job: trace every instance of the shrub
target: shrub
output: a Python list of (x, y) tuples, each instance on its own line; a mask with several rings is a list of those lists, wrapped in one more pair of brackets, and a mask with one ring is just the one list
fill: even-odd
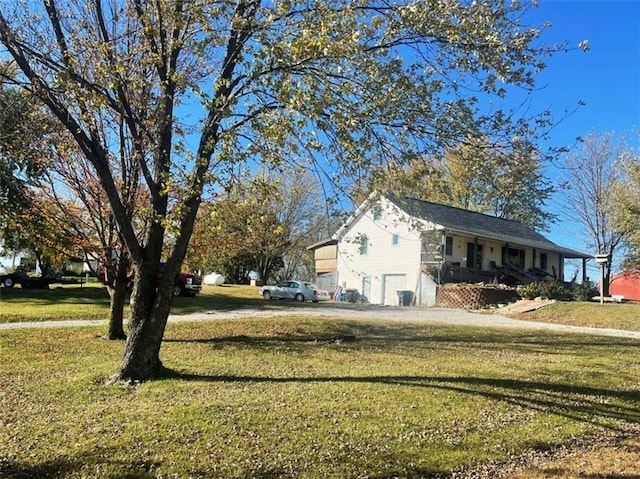
[(538, 297), (545, 299), (568, 300), (573, 299), (572, 293), (560, 283), (555, 281), (543, 281), (539, 282), (533, 282), (526, 286), (518, 288), (518, 292), (523, 299), (534, 299)]
[(521, 298), (531, 300), (537, 297), (541, 296), (541, 290), (538, 283), (533, 282), (525, 286), (517, 288), (517, 291)]
[(571, 291), (574, 301), (590, 301), (592, 297), (597, 296), (599, 292), (595, 284), (589, 280), (584, 281), (586, 282), (581, 283), (577, 283), (574, 281), (572, 281), (571, 286)]

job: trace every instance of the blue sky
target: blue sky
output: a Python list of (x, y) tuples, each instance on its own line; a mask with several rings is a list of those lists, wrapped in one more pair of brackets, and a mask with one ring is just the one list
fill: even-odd
[[(548, 21), (553, 24), (542, 37), (549, 43), (566, 40), (573, 51), (559, 54), (548, 61), (548, 68), (539, 76), (538, 85), (541, 89), (535, 93), (534, 106), (538, 109), (550, 108), (560, 118), (565, 110), (572, 110), (580, 100), (587, 104), (563, 120), (552, 132), (549, 144), (571, 146), (577, 136), (584, 136), (590, 132), (599, 133), (615, 132), (621, 134), (636, 131), (635, 143), (630, 146), (640, 147), (640, 138), (637, 133), (640, 123), (640, 0), (606, 1), (540, 0), (539, 6), (533, 10), (531, 18), (536, 22)], [(560, 200), (549, 203), (549, 209), (560, 216), (561, 222), (552, 226), (547, 236), (556, 243), (589, 253), (583, 237), (569, 221), (569, 217)], [(589, 40), (590, 50), (586, 53), (576, 48), (582, 40)], [(550, 167), (549, 175), (552, 179), (559, 173)], [(593, 277), (593, 270), (588, 273)]]
[[(553, 26), (544, 32), (544, 38), (548, 42), (567, 40), (573, 51), (559, 54), (548, 60), (548, 67), (540, 76), (538, 84), (542, 89), (536, 93), (538, 107), (548, 106), (560, 112), (575, 105), (581, 100), (587, 103), (559, 125), (553, 135), (554, 143), (570, 142), (574, 138), (590, 131), (621, 131), (640, 126), (640, 0), (606, 1), (541, 0), (539, 6), (532, 11), (532, 18), (538, 21), (548, 20)], [(586, 52), (576, 49), (581, 40), (589, 40), (590, 50)]]

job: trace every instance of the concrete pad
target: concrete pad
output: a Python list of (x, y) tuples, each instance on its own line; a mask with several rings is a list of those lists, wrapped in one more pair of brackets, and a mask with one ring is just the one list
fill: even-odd
[(532, 300), (520, 300), (515, 303), (506, 306), (499, 311), (504, 311), (520, 313), (524, 313), (538, 310), (544, 307), (555, 303), (557, 300), (539, 299)]

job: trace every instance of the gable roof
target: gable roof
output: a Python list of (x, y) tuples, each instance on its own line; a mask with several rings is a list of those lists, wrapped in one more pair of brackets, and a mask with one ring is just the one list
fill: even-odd
[(589, 258), (593, 256), (567, 248), (555, 244), (530, 227), (522, 223), (455, 207), (435, 203), (408, 197), (402, 198), (386, 197), (392, 203), (407, 214), (415, 218), (433, 223), (445, 230), (494, 239), (509, 244), (520, 245), (561, 254), (568, 258)]

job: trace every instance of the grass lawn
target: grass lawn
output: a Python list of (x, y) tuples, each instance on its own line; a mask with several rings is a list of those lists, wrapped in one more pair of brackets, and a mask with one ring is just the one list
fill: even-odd
[[(162, 352), (163, 361), (174, 373), (166, 379), (127, 387), (105, 384), (121, 360), (123, 343), (100, 340), (101, 328), (2, 331), (0, 337), (0, 477), (7, 478), (277, 478), (357, 478), (428, 477), (496, 461), (506, 461), (532, 451), (545, 451), (603, 431), (621, 433), (640, 424), (640, 364), (637, 341), (616, 338), (391, 322), (374, 322), (292, 317), (272, 319), (175, 323), (168, 326)], [(342, 333), (355, 333), (357, 341), (339, 343), (331, 340)]]
[[(49, 289), (23, 289), (19, 287), (11, 288), (0, 287), (0, 323), (34, 321), (98, 319), (107, 319), (109, 312), (109, 298), (106, 288), (102, 284), (94, 282), (81, 286), (66, 286)], [(175, 298), (171, 313), (182, 314), (210, 310), (227, 310), (245, 306), (264, 307), (264, 302), (257, 292), (257, 287), (231, 285), (215, 286), (204, 285), (201, 293), (194, 298), (186, 297)], [(125, 310), (125, 317), (129, 313)]]
[(640, 303), (606, 303), (602, 305), (596, 302), (559, 302), (535, 312), (515, 315), (518, 319), (548, 322), (578, 326), (582, 326), (640, 331)]

